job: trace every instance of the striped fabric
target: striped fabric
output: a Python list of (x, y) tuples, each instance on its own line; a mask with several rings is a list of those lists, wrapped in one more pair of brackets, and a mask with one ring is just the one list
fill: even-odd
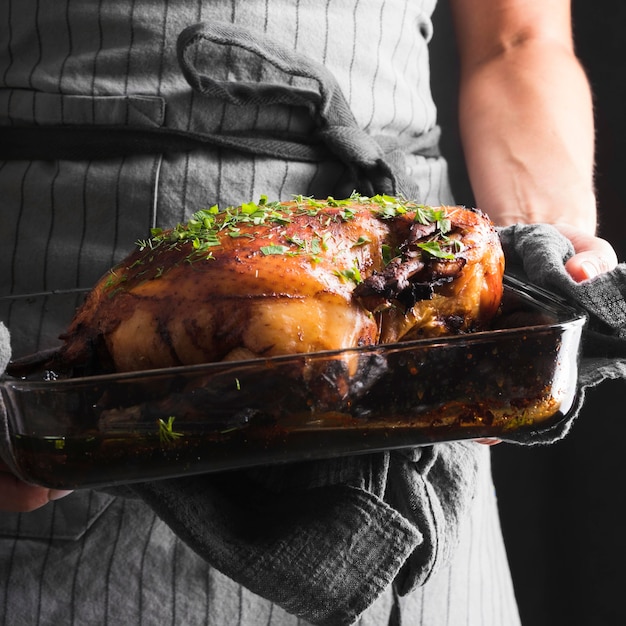
[[(251, 593), (209, 567), (192, 553), (140, 502), (92, 492), (74, 494), (35, 513), (17, 516), (3, 514), (0, 518), (0, 623), (10, 626), (29, 626), (33, 625), (120, 626), (139, 624), (150, 626), (307, 626), (305, 622)], [(489, 469), (489, 450), (483, 448), (483, 473), (472, 516), (463, 525), (459, 548), (450, 566), (439, 571), (426, 585), (400, 600), (404, 626), (511, 626), (519, 624), (506, 559), (502, 545)], [(386, 626), (393, 599), (388, 592), (359, 619), (358, 626)]]
[[(326, 65), (335, 74), (359, 123), (374, 134), (419, 134), (435, 125), (435, 111), (428, 88), (427, 39), (430, 35), (432, 2), (375, 1), (370, 5), (350, 0), (328, 0), (326, 12), (317, 9), (319, 2), (283, 0), (245, 2), (226, 0), (199, 1), (189, 0), (68, 0), (54, 3), (8, 0), (0, 4), (0, 124), (57, 124), (211, 131), (273, 128), (296, 133), (311, 124), (306, 114), (293, 108), (232, 107), (194, 94), (182, 75), (175, 54), (176, 37), (185, 27), (200, 21), (224, 20), (262, 32)], [(219, 202), (222, 206), (265, 195), (285, 199), (298, 192), (309, 195), (350, 194), (352, 185), (339, 163), (288, 163), (264, 157), (242, 159), (233, 153), (195, 152), (92, 162), (14, 162), (0, 166), (0, 188), (11, 211), (2, 215), (1, 241), (19, 242), (17, 252), (2, 244), (0, 260), (6, 271), (0, 276), (0, 294), (90, 285), (96, 277), (154, 225), (167, 226), (180, 221), (199, 208)], [(408, 165), (423, 187), (423, 200), (430, 203), (450, 199), (444, 162), (416, 157)], [(217, 78), (281, 80), (246, 57), (237, 66)], [(237, 58), (236, 51), (198, 46), (198, 67), (218, 68), (214, 55)], [(28, 265), (20, 259), (25, 250), (38, 250)], [(378, 52), (376, 65), (370, 63), (374, 52)]]
[[(0, 5), (0, 127), (25, 124), (134, 128), (208, 132), (269, 130), (291, 134), (306, 133), (313, 122), (303, 110), (285, 107), (235, 107), (192, 92), (175, 60), (176, 37), (186, 26), (202, 21), (222, 20), (249, 28), (321, 62), (335, 74), (360, 125), (375, 135), (416, 136), (435, 126), (436, 112), (430, 94), (427, 46), (435, 0), (54, 0), (4, 0)], [(335, 161), (303, 163), (213, 149), (199, 149), (188, 152), (133, 156), (87, 161), (9, 161), (0, 163), (0, 296), (90, 286), (111, 264), (126, 254), (151, 226), (171, 226), (204, 206), (234, 204), (266, 194), (271, 198), (288, 198), (293, 194), (322, 195), (350, 193), (352, 181), (345, 166)], [(66, 625), (305, 626), (305, 622), (247, 591), (200, 560), (140, 501), (83, 490), (29, 515), (0, 513), (0, 623), (9, 626)], [(499, 527), (486, 449), (480, 449), (483, 471), (472, 515), (463, 525), (461, 544), (452, 564), (402, 601), (404, 626), (517, 626), (518, 620)], [(0, 311), (12, 334), (14, 351), (21, 354), (51, 343), (67, 318), (67, 310), (20, 299)], [(197, 46), (197, 67), (223, 80), (274, 81), (292, 84), (294, 80), (231, 47)], [(451, 201), (445, 161), (416, 155), (407, 160), (408, 171), (419, 183), (423, 201), (434, 205)], [(360, 626), (380, 626), (388, 622), (393, 600), (389, 591), (359, 621)]]

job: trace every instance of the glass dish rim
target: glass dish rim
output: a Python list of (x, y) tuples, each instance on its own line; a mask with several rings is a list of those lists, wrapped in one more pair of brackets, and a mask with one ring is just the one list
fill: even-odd
[[(512, 336), (530, 332), (534, 334), (587, 324), (587, 315), (585, 311), (571, 304), (560, 296), (538, 286), (526, 282), (510, 274), (504, 274), (504, 285), (514, 289), (535, 300), (541, 299), (541, 306), (545, 309), (548, 303), (566, 319), (542, 324), (533, 324), (510, 328), (498, 328), (457, 335), (450, 335), (434, 338), (422, 338), (413, 340), (321, 351), (287, 354), (264, 358), (211, 362), (150, 369), (45, 380), (12, 377), (5, 374), (0, 375), (0, 386), (9, 386), (13, 388), (28, 388), (33, 390), (53, 387), (64, 388), (74, 385), (99, 384), (110, 382), (127, 382), (135, 379), (156, 378), (165, 376), (203, 372), (233, 368), (277, 365), (295, 360), (332, 358), (344, 355), (365, 354), (383, 352), (407, 351), (414, 348), (476, 343), (489, 338)], [(2, 296), (0, 300), (21, 299), (70, 294), (88, 293), (89, 289), (71, 289), (10, 296)]]

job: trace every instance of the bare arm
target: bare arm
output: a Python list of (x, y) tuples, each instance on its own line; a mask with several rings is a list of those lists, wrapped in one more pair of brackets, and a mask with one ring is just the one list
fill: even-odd
[(477, 205), (501, 225), (545, 222), (555, 224), (574, 241), (578, 254), (568, 267), (574, 278), (581, 279), (594, 273), (581, 269), (585, 260), (595, 265), (598, 272), (608, 269), (616, 263), (615, 253), (607, 243), (594, 237), (597, 219), (594, 186), (594, 128), (592, 96), (585, 73), (574, 52), (569, 0), (450, 0), (460, 55), (460, 129), (469, 174)]

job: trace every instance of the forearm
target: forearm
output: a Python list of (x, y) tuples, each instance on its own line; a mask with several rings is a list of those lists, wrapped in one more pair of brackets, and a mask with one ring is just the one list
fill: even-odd
[(461, 135), (469, 173), (477, 204), (499, 223), (534, 222), (567, 223), (589, 233), (595, 232), (596, 216), (593, 173), (594, 161), (594, 130), (592, 100), (589, 85), (584, 72), (574, 53), (569, 0), (451, 0), (460, 56), (461, 78), (459, 107)]
[(470, 177), (477, 204), (499, 223), (534, 222), (568, 223), (591, 233), (595, 232), (596, 220), (593, 176), (594, 136), (592, 101), (586, 76), (573, 54), (557, 42), (527, 42), (465, 72), (460, 89), (460, 122), (462, 139)]

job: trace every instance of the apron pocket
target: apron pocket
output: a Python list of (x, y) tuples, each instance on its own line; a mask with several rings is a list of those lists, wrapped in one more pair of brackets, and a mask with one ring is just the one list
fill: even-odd
[(52, 125), (89, 125), (124, 126), (144, 128), (157, 128), (163, 125), (165, 117), (165, 101), (162, 97), (148, 95), (106, 96), (71, 95), (40, 92), (21, 89), (2, 89), (0, 93), (0, 125), (35, 125), (39, 126)]

